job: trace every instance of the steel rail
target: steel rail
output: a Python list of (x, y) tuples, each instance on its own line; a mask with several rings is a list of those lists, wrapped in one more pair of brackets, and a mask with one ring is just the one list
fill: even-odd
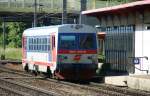
[(21, 64), (23, 62), (19, 60), (0, 60), (0, 63), (4, 64), (8, 63), (17, 64)]
[(102, 84), (91, 82), (90, 81), (90, 85), (96, 87), (109, 90), (114, 91), (121, 93), (122, 93), (133, 96), (150, 96), (150, 92), (146, 92), (141, 90), (137, 90), (129, 88), (130, 89), (124, 88), (123, 88), (111, 85), (106, 84)]
[(21, 92), (17, 90), (15, 90), (11, 88), (4, 86), (0, 85), (0, 93), (1, 91), (0, 96), (9, 96), (7, 95), (12, 96), (32, 96), (24, 92)]
[(30, 74), (26, 74), (25, 71), (22, 71), (9, 68), (5, 67), (2, 65), (0, 65), (0, 71), (9, 73), (13, 74), (17, 74), (22, 76), (26, 76), (31, 77), (34, 76)]
[(21, 83), (16, 82), (9, 80), (4, 79), (0, 79), (1, 85), (1, 86), (5, 86), (6, 88), (6, 86), (12, 89), (20, 91), (26, 93), (31, 95), (29, 96), (61, 96), (61, 95), (52, 91), (49, 91), (39, 88), (29, 85)]
[(102, 94), (113, 96), (131, 96), (129, 95), (128, 95), (121, 93), (109, 90), (104, 89), (100, 88), (102, 89), (94, 87), (87, 85), (76, 84), (74, 83), (62, 81), (51, 79), (46, 79), (52, 82), (60, 83), (63, 84), (76, 87), (83, 89), (92, 91)]
[[(139, 91), (132, 89), (132, 90), (130, 89), (122, 88), (110, 85), (96, 83), (90, 82), (90, 84), (88, 85), (84, 85), (72, 83), (64, 81), (57, 80), (51, 79), (46, 79), (46, 80), (57, 83), (67, 85), (76, 87), (81, 88), (87, 90), (93, 91), (98, 93), (111, 95), (124, 96), (128, 96), (126, 95), (131, 96), (135, 95), (140, 96), (150, 96), (150, 93), (138, 90)], [(14, 71), (15, 74), (19, 74), (25, 76), (30, 76), (28, 77), (1, 77), (0, 79), (12, 79), (10, 78), (14, 79), (17, 78), (15, 79), (19, 78), (22, 79), (20, 78), (33, 79), (31, 78), (36, 79), (44, 79), (45, 81), (45, 78), (40, 76), (41, 77), (31, 77), (34, 76), (30, 74), (30, 75), (24, 73), (20, 73), (20, 70), (19, 72), (15, 72), (16, 70), (8, 68), (6, 68), (7, 70), (11, 70), (10, 73), (12, 73)], [(6, 70), (3, 68), (0, 67), (0, 71), (2, 68), (5, 72)]]

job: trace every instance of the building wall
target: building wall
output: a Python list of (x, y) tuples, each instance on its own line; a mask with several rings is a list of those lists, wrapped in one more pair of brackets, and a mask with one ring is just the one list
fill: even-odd
[[(105, 49), (106, 63), (110, 63), (111, 67), (112, 70), (119, 71), (127, 71), (130, 75), (147, 74), (147, 71), (149, 75), (150, 73), (150, 42), (150, 10), (146, 10), (139, 12), (138, 10), (133, 12), (127, 13), (118, 14), (106, 15), (100, 17), (99, 22), (95, 20), (98, 20), (98, 19), (88, 19), (92, 17), (86, 17), (85, 22), (85, 23), (93, 26), (98, 24), (101, 26), (101, 30), (102, 32), (106, 32), (105, 45)], [(136, 62), (133, 62), (135, 58), (139, 58), (140, 61), (139, 64), (133, 64)]]
[[(135, 40), (135, 57), (140, 57), (140, 64), (135, 65), (136, 69), (135, 67), (135, 73), (138, 74), (147, 74), (147, 71), (150, 71), (150, 62), (149, 58), (148, 61), (146, 57), (150, 58), (150, 51), (149, 53), (150, 46), (149, 41), (150, 43), (150, 30), (147, 29), (147, 26), (150, 26), (150, 11), (146, 11), (146, 10), (142, 13), (144, 14), (137, 12), (136, 13), (136, 25)], [(150, 72), (148, 72), (149, 73), (150, 75)]]

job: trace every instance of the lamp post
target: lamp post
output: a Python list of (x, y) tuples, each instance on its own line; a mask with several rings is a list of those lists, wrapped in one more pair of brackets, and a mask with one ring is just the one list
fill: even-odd
[(37, 0), (34, 0), (34, 24), (33, 24), (35, 28), (37, 25)]
[(86, 8), (87, 0), (80, 0), (81, 5), (79, 17), (79, 24), (82, 24), (83, 18), (83, 14), (82, 16), (81, 12), (86, 10)]
[(62, 24), (66, 24), (67, 22), (66, 17), (67, 19), (67, 0), (63, 0), (63, 4), (62, 17)]

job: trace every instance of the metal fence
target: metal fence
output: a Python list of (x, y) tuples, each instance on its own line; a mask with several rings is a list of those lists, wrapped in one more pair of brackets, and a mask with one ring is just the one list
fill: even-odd
[(123, 26), (118, 26), (106, 27), (106, 34), (105, 47), (106, 63), (109, 63), (112, 70), (121, 71), (128, 71), (128, 62), (129, 64), (128, 59), (130, 57), (135, 57), (133, 56), (134, 54), (134, 31), (135, 33), (134, 25), (121, 25)]

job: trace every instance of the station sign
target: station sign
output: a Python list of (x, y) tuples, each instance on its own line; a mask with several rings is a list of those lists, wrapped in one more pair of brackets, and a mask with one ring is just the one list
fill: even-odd
[(133, 58), (133, 64), (140, 64), (140, 58)]

